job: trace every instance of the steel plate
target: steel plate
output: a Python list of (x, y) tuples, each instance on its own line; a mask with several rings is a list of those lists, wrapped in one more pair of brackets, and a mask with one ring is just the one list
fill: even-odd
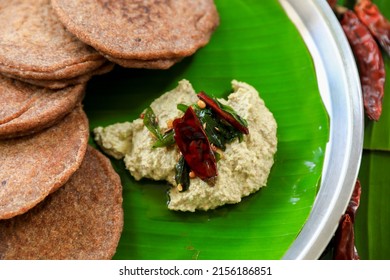
[(361, 160), (363, 143), (364, 123), (364, 118), (360, 84), (358, 73), (354, 58), (347, 40), (337, 19), (325, 0), (279, 0), (286, 12), (301, 34), (312, 56), (318, 79), (319, 89), (330, 118), (330, 137), (326, 153), (321, 184), (317, 197), (310, 215), (302, 230), (295, 241), (283, 257), (285, 259), (318, 259), (336, 231), (339, 220), (347, 206), (355, 184)]

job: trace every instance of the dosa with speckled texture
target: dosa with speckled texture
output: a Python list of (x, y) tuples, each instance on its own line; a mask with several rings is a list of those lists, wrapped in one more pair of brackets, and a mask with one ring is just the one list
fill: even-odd
[(57, 18), (50, 5), (50, 0), (38, 0), (34, 1), (24, 0), (20, 1), (14, 0), (0, 0), (0, 32), (1, 36), (0, 47), (0, 73), (9, 77), (33, 80), (61, 80), (74, 78), (81, 75), (86, 75), (101, 67), (107, 60), (95, 50), (78, 40), (75, 36), (68, 32)]
[(4, 123), (8, 122), (24, 113), (28, 109), (30, 105), (34, 100), (35, 97), (33, 92), (26, 90), (17, 82), (13, 80), (5, 78), (0, 76), (0, 125)]
[(162, 0), (133, 1), (91, 0), (83, 1), (71, 0), (53, 0), (52, 5), (60, 20), (68, 30), (85, 43), (92, 46), (111, 60), (125, 67), (140, 68), (168, 68), (183, 58), (191, 55), (209, 42), (212, 34), (219, 24), (219, 15), (213, 0), (180, 1)]
[[(85, 84), (76, 85), (57, 90), (54, 90), (33, 86), (29, 84), (6, 78), (0, 78), (0, 106), (2, 114), (8, 115), (7, 121), (0, 122), (0, 139), (22, 136), (38, 132), (60, 121), (76, 107), (83, 99), (85, 92)], [(13, 115), (13, 119), (9, 117)]]
[(84, 157), (88, 142), (89, 132), (88, 120), (81, 106), (78, 106), (69, 114), (65, 118), (55, 125), (38, 133), (23, 137), (15, 138), (7, 140), (0, 140), (0, 219), (7, 219), (25, 213), (47, 197), (51, 193), (61, 187), (79, 167)]
[(25, 214), (8, 220), (0, 221), (0, 259), (111, 259), (116, 251), (123, 227), (122, 190), (120, 179), (112, 167), (110, 161), (103, 155), (92, 147), (88, 147), (85, 157), (80, 167), (64, 186), (49, 196), (41, 203)]

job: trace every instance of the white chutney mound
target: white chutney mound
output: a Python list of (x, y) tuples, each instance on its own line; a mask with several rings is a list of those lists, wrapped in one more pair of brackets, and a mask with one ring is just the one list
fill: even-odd
[[(267, 180), (274, 161), (274, 155), (277, 149), (277, 124), (271, 112), (266, 108), (263, 100), (259, 97), (259, 93), (251, 86), (245, 83), (233, 80), (232, 85), (234, 93), (230, 94), (227, 101), (219, 100), (230, 106), (242, 117), (248, 121), (249, 134), (244, 136), (242, 143), (237, 140), (227, 146), (222, 157), (217, 164), (218, 176), (214, 187), (197, 178), (191, 180), (189, 189), (181, 193), (177, 190), (174, 178), (175, 172), (175, 165), (179, 157), (179, 152), (176, 146), (172, 148), (151, 148), (155, 140), (143, 124), (142, 120), (138, 119), (131, 123), (115, 124), (104, 128), (100, 127), (94, 129), (95, 139), (105, 152), (117, 158), (124, 158), (126, 167), (135, 179), (147, 178), (155, 180), (164, 180), (173, 185), (169, 192), (170, 199), (167, 207), (172, 210), (189, 211), (214, 209), (219, 206), (240, 202), (242, 198), (257, 191), (267, 184)], [(160, 127), (164, 130), (167, 126), (168, 121), (183, 115), (175, 106), (180, 103), (189, 105), (195, 103), (198, 99), (194, 90), (188, 80), (182, 80), (175, 89), (166, 93), (154, 101), (151, 106), (159, 120)]]

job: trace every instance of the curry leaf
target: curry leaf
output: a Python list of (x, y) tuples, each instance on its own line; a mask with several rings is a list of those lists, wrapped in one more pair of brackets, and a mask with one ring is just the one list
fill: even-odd
[(174, 133), (174, 132), (175, 131), (171, 130), (162, 135), (160, 139), (159, 139), (154, 143), (152, 147), (155, 148), (167, 147), (171, 146), (175, 144)]
[(162, 135), (159, 127), (157, 118), (154, 112), (151, 107), (147, 107), (144, 112), (143, 118), (143, 122), (145, 126), (156, 138), (160, 140), (162, 139)]
[(190, 184), (190, 180), (189, 175), (190, 169), (184, 158), (184, 156), (181, 156), (179, 160), (175, 166), (175, 180), (177, 185), (181, 184), (182, 188), (180, 191), (184, 191), (187, 190)]
[(184, 104), (178, 104), (177, 107), (177, 109), (184, 113), (185, 113), (189, 106)]
[(229, 124), (225, 122), (217, 116), (215, 114), (209, 107), (204, 109), (199, 109), (195, 111), (203, 126), (207, 136), (210, 142), (220, 149), (225, 150), (227, 143), (231, 143), (234, 139), (239, 138), (243, 134)]
[(248, 127), (248, 124), (246, 120), (237, 114), (235, 110), (231, 107), (227, 105), (220, 102), (217, 98), (213, 98), (214, 100), (219, 106), (222, 110), (228, 113), (233, 116), (234, 119), (239, 122), (242, 126), (247, 127)]

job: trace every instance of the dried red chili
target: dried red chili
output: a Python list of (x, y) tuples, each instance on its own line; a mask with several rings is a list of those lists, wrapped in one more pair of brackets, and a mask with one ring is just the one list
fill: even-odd
[(358, 260), (359, 256), (355, 246), (354, 225), (354, 220), (356, 213), (356, 211), (360, 203), (361, 187), (360, 181), (357, 179), (353, 193), (346, 211), (339, 222), (339, 226), (335, 234), (334, 242), (335, 244), (333, 257), (337, 260)]
[(355, 185), (354, 190), (348, 205), (346, 212), (351, 218), (352, 222), (354, 222), (355, 218), (356, 212), (360, 204), (361, 190), (361, 184), (359, 180), (357, 180)]
[(354, 7), (355, 12), (362, 23), (366, 25), (372, 34), (387, 53), (390, 55), (390, 22), (385, 18), (376, 5), (369, 0), (359, 0)]
[(206, 94), (203, 92), (198, 93), (198, 98), (203, 101), (221, 118), (237, 129), (244, 134), (249, 134), (249, 132), (248, 128), (245, 124), (245, 121), (242, 119), (237, 115), (236, 115), (232, 112), (226, 112), (228, 111), (222, 109), (220, 104), (219, 104), (214, 100)]
[(342, 218), (335, 236), (335, 242), (334, 259), (339, 260), (358, 260), (359, 258), (354, 243), (355, 237), (354, 239), (354, 234), (353, 223), (349, 215), (345, 214)]
[(373, 120), (379, 120), (382, 110), (382, 101), (384, 93), (385, 69), (382, 54), (375, 40), (365, 25), (361, 22), (353, 11), (348, 10), (342, 13), (341, 25), (347, 37), (355, 57), (358, 66), (362, 88), (365, 111), (368, 117)]
[(173, 122), (173, 128), (175, 133), (174, 138), (186, 162), (192, 171), (201, 179), (211, 185), (214, 185), (217, 175), (217, 170), (216, 159), (212, 151), (211, 146), (202, 126), (193, 109), (190, 105), (182, 118), (175, 119)]

